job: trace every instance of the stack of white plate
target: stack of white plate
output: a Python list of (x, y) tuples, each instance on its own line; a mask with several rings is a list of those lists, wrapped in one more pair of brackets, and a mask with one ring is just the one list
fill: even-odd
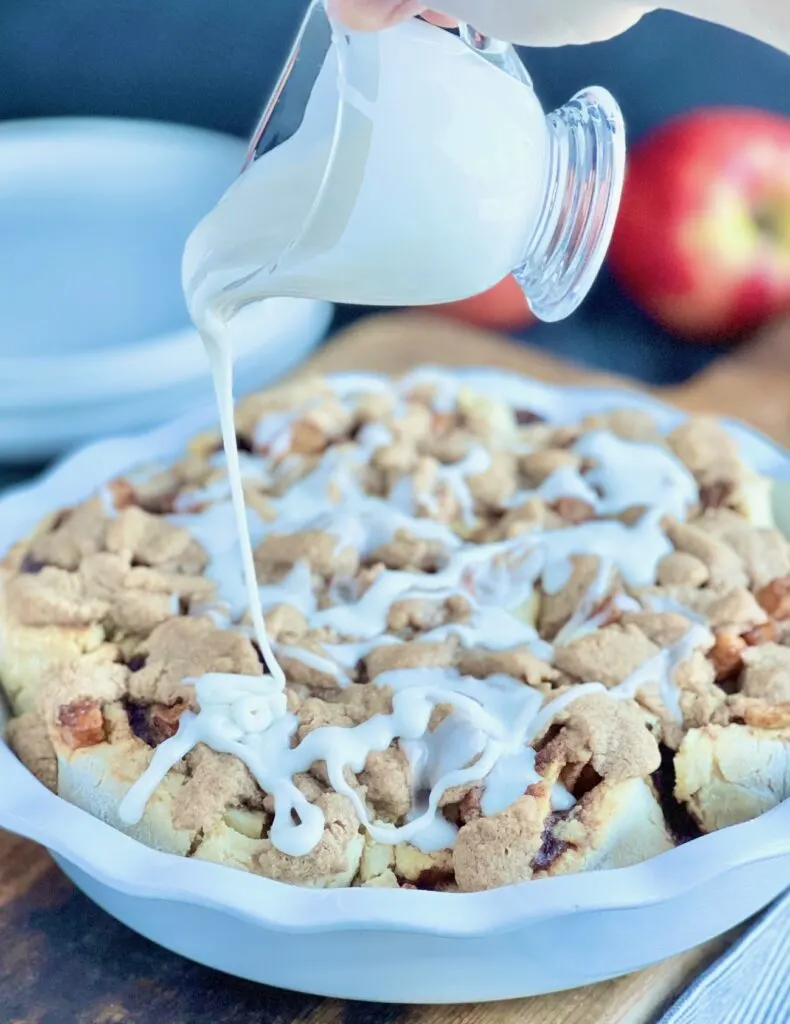
[[(112, 433), (135, 431), (176, 416), (211, 397), (211, 382), (200, 340), (190, 326), (180, 287), (181, 250), (190, 231), (233, 181), (244, 157), (244, 142), (217, 133), (167, 124), (99, 119), (58, 119), (0, 124), (0, 462), (47, 458), (86, 440)], [(255, 329), (237, 334), (237, 392), (262, 386), (296, 366), (322, 341), (331, 316), (330, 306), (309, 301), (273, 300), (256, 311)]]

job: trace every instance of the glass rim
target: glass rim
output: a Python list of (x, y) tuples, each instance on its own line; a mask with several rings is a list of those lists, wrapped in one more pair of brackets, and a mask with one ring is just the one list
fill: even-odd
[[(361, 181), (371, 145), (373, 119), (370, 110), (365, 110), (364, 94), (378, 89), (379, 61), (378, 33), (352, 33), (329, 16), (325, 0), (311, 0), (300, 21), (281, 70), (251, 140), (241, 174), (247, 173), (257, 160), (287, 145), (305, 126), (314, 94), (322, 76), (334, 73), (338, 85), (333, 113), (326, 114), (327, 146), (323, 172), (301, 222), (282, 257), (286, 261), (298, 252), (304, 255), (304, 246), (316, 253), (333, 247), (353, 212), (353, 203), (324, 203), (340, 154), (345, 154), (345, 169)], [(349, 54), (361, 47), (368, 57), (360, 63), (350, 59)], [(361, 131), (343, 134), (347, 125), (356, 120)]]
[[(272, 132), (278, 130), (278, 121), (282, 120), (289, 137), (297, 130), (304, 115), (308, 97), (332, 45), (333, 27), (323, 0), (310, 0), (292, 38), (280, 70), (253, 132), (241, 170), (242, 173), (261, 156), (285, 141), (282, 137), (271, 138)], [(310, 50), (305, 54), (306, 42)]]

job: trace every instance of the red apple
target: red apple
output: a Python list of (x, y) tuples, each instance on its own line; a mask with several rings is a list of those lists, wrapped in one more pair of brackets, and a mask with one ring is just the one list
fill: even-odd
[(716, 108), (695, 111), (669, 122), (632, 148), (622, 206), (609, 256), (610, 266), (622, 287), (644, 311), (672, 331), (690, 339), (721, 340), (735, 337), (790, 309), (790, 119), (756, 109)]
[(428, 307), (429, 311), (479, 327), (502, 331), (511, 331), (520, 330), (534, 322), (535, 318), (530, 309), (520, 287), (512, 276), (507, 276), (503, 281), (479, 295), (467, 299), (436, 306)]

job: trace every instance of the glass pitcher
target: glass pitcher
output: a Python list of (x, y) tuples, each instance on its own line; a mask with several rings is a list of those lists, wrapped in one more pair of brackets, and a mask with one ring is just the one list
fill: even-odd
[(307, 11), (292, 52), (256, 131), (241, 175), (188, 241), (184, 262), (184, 282), (190, 309), (211, 305), (225, 320), (243, 305), (270, 296), (293, 296), (364, 305), (409, 306), (437, 304), (479, 294), (513, 272), (537, 318), (552, 322), (568, 316), (586, 296), (599, 270), (610, 241), (622, 189), (625, 160), (625, 132), (620, 110), (608, 91), (594, 87), (582, 91), (564, 107), (546, 116), (516, 50), (464, 26), (454, 33), (415, 19), (379, 33), (352, 33), (328, 17), (322, 0), (314, 0)]

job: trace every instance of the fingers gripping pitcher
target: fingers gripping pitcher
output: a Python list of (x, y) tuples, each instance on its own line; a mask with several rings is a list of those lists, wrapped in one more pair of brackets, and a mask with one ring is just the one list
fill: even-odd
[(379, 33), (353, 33), (329, 19), (323, 2), (315, 0), (308, 9), (290, 56), (253, 139), (243, 173), (189, 239), (184, 260), (184, 283), (190, 309), (199, 327), (207, 315), (226, 324), (241, 307), (270, 296), (290, 296), (369, 305), (408, 306), (444, 303), (479, 293), (513, 272), (537, 317), (552, 322), (568, 316), (585, 297), (599, 270), (610, 240), (622, 188), (625, 158), (624, 128), (619, 108), (607, 91), (590, 87), (547, 118), (516, 51), (465, 26), (452, 33), (416, 19)]

